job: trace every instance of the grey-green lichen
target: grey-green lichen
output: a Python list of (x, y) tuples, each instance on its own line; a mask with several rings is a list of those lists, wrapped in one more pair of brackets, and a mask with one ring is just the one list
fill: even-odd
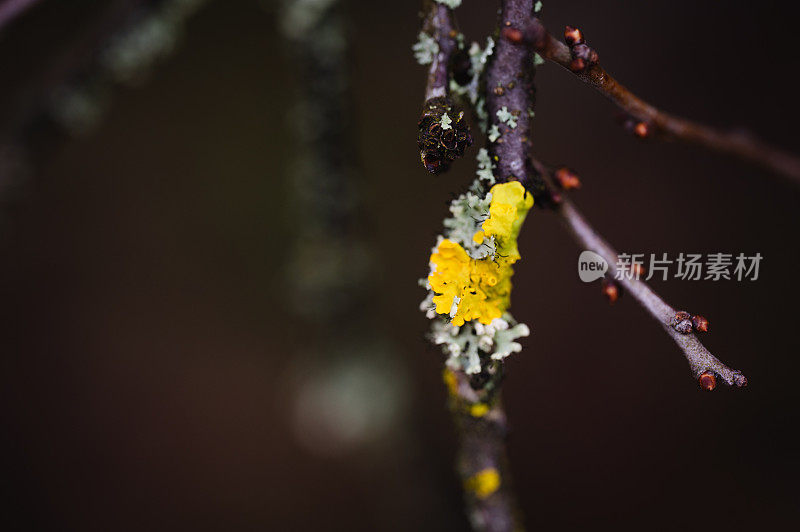
[(489, 130), (488, 133), (488, 138), (490, 142), (495, 142), (499, 137), (500, 139), (501, 134), (497, 125), (493, 124)]
[(541, 1), (539, 0), (536, 1), (534, 5), (534, 12), (536, 13), (540, 13), (542, 9), (543, 5)]
[(491, 199), (491, 194), (482, 194), (469, 191), (461, 195), (452, 201), (449, 208), (451, 216), (445, 219), (443, 223), (445, 229), (444, 237), (461, 245), (471, 258), (478, 260), (495, 253), (495, 244), (494, 237), (487, 237), (481, 242), (476, 242), (473, 238), (476, 233), (482, 230), (481, 226), (488, 217)]
[(478, 322), (468, 322), (460, 327), (438, 320), (433, 323), (431, 337), (433, 342), (438, 345), (442, 345), (445, 352), (448, 356), (446, 363), (449, 368), (455, 370), (462, 370), (468, 374), (478, 374), (481, 370), (481, 353), (492, 360), (502, 360), (512, 353), (521, 351), (521, 344), (515, 341), (520, 338), (529, 336), (530, 332), (528, 325), (516, 323), (510, 313), (505, 313), (502, 318), (495, 319), (488, 325), (484, 325)]
[(517, 127), (517, 117), (512, 113), (508, 110), (506, 106), (504, 106), (496, 112), (496, 115), (501, 122), (505, 124), (512, 129)]
[(534, 53), (533, 58), (533, 62), (535, 67), (545, 63), (545, 61), (538, 53)]
[(440, 121), (440, 125), (443, 130), (452, 129), (452, 120), (448, 115), (447, 113), (444, 113)]
[(435, 0), (437, 3), (448, 6), (452, 9), (454, 9), (460, 6), (461, 4), (461, 0)]
[(476, 157), (478, 169), (476, 173), (479, 179), (485, 181), (490, 186), (495, 184), (495, 179), (493, 172), (495, 166), (492, 162), (486, 148), (481, 148), (478, 152)]
[[(450, 321), (457, 312), (460, 299), (454, 296), (449, 318), (437, 314), (429, 278), (420, 279), (420, 285), (429, 291), (419, 308), (432, 320), (431, 340), (437, 345), (441, 345), (448, 358), (446, 364), (451, 370), (461, 370), (468, 374), (478, 374), (492, 361), (501, 360), (513, 353), (521, 351), (521, 346), (516, 340), (531, 333), (525, 324), (518, 324), (507, 311), (486, 325), (476, 320), (464, 322), (462, 326), (455, 326)], [(475, 240), (475, 234), (482, 231), (482, 226), (490, 215), (492, 192), (485, 192), (484, 179), (493, 182), (491, 158), (484, 148), (478, 155), (478, 163), (484, 173), (474, 181), (471, 190), (453, 200), (450, 205), (450, 216), (444, 222), (444, 229), (432, 251), (435, 253), (445, 239), (460, 245), (472, 260), (479, 260), (497, 256), (497, 244), (493, 236)], [(431, 272), (436, 270), (436, 263), (430, 262)]]
[(432, 63), (434, 58), (439, 51), (438, 45), (434, 39), (431, 36), (424, 32), (420, 32), (417, 41), (412, 47), (416, 61), (421, 65), (427, 65)]

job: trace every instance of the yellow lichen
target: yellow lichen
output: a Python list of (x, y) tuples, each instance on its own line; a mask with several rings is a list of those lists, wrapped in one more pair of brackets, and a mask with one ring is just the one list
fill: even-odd
[(482, 230), (475, 233), (473, 240), (477, 243), (482, 242), (484, 238), (494, 236), (496, 253), (480, 260), (472, 259), (460, 244), (446, 239), (442, 240), (432, 255), (430, 261), (435, 267), (427, 279), (434, 293), (433, 301), (437, 314), (451, 314), (455, 302), (456, 311), (451, 315), (453, 325), (458, 326), (475, 319), (486, 325), (503, 314), (510, 304), (511, 277), (513, 273), (511, 265), (521, 258), (517, 249), (517, 238), (524, 219), (534, 200), (517, 181), (493, 186), (488, 219), (483, 223)]
[(456, 396), (458, 392), (458, 382), (457, 377), (454, 372), (449, 369), (445, 369), (443, 372), (443, 380), (450, 395)]
[(497, 247), (497, 253), (507, 259), (512, 263), (520, 258), (517, 246), (517, 238), (527, 213), (533, 205), (533, 198), (518, 181), (513, 181), (506, 183), (494, 185), (490, 191), (492, 195), (489, 212), (489, 218), (483, 223), (482, 228), (486, 236), (494, 236)]
[(471, 416), (476, 417), (483, 417), (488, 413), (490, 409), (489, 405), (482, 403), (476, 403), (471, 405), (469, 410)]
[(485, 499), (494, 493), (499, 489), (501, 482), (500, 474), (496, 468), (487, 468), (468, 478), (465, 482), (465, 488), (474, 494), (478, 499)]
[(435, 294), (433, 301), (438, 314), (450, 314), (454, 302), (454, 298), (458, 298), (456, 311), (452, 316), (453, 325), (460, 326), (474, 318), (487, 325), (494, 319), (501, 317), (509, 304), (511, 267), (504, 261), (493, 261), (489, 258), (481, 260), (471, 259), (463, 248), (458, 243), (443, 239), (429, 260), (435, 265), (435, 270), (430, 274), (428, 281)]

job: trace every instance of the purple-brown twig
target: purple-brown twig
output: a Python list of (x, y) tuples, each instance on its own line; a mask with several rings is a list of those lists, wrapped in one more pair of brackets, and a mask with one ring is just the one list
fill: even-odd
[[(701, 316), (693, 316), (683, 311), (677, 311), (653, 291), (645, 282), (638, 279), (639, 272), (619, 271), (618, 255), (612, 246), (593, 229), (571, 201), (558, 193), (549, 205), (560, 215), (568, 230), (582, 249), (592, 251), (603, 257), (609, 266), (607, 276), (623, 287), (666, 331), (681, 349), (690, 367), (693, 377), (706, 389), (713, 389), (717, 375), (727, 384), (741, 387), (747, 385), (747, 379), (740, 371), (731, 369), (709, 352), (692, 332), (693, 329), (703, 332), (707, 330), (708, 322)], [(534, 164), (552, 191), (554, 186), (553, 179), (548, 170), (540, 163), (534, 160)]]
[[(503, 29), (503, 35), (508, 42), (530, 47), (542, 57), (561, 65), (609, 99), (634, 120), (632, 131), (639, 137), (659, 136), (695, 144), (760, 165), (788, 178), (800, 185), (800, 158), (770, 146), (745, 133), (723, 131), (663, 112), (635, 95), (596, 63), (597, 55), (582, 42), (582, 36), (579, 30), (568, 27), (565, 36), (573, 46), (568, 46), (551, 35), (537, 18), (531, 18), (527, 24), (518, 22)], [(586, 58), (577, 57), (575, 45), (580, 45), (586, 53)]]
[(437, 51), (434, 55), (429, 70), (425, 93), (425, 100), (446, 96), (448, 92), (451, 59), (458, 46), (456, 40), (457, 32), (453, 18), (452, 10), (446, 6), (433, 0), (427, 0), (425, 15), (422, 30), (432, 38), (437, 45)]
[[(498, 39), (494, 57), (488, 67), (486, 75), (486, 107), (489, 120), (489, 153), (496, 166), (495, 177), (500, 182), (516, 180), (526, 184), (529, 180), (529, 163), (531, 120), (534, 101), (533, 66), (529, 52), (523, 47), (517, 46), (507, 39)], [(505, 28), (528, 21), (534, 25), (533, 2), (529, 0), (507, 0), (502, 3), (500, 25)]]

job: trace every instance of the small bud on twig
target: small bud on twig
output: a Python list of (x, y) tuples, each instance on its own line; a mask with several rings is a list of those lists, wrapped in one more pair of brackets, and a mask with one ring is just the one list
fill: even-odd
[(712, 391), (716, 386), (716, 378), (714, 374), (708, 371), (703, 373), (699, 376), (698, 381), (701, 387), (702, 388), (707, 391)]
[(567, 25), (565, 28), (564, 37), (566, 44), (571, 47), (578, 44), (583, 44), (584, 40), (582, 32), (577, 28)]
[(621, 295), (621, 288), (618, 283), (612, 279), (608, 278), (604, 278), (602, 281), (601, 287), (603, 295), (607, 298), (610, 304), (614, 304), (618, 300)]
[(599, 56), (597, 52), (584, 43), (576, 45), (572, 49), (572, 53), (574, 57), (579, 58), (583, 60), (588, 64), (592, 65), (597, 63), (599, 59)]
[(651, 133), (651, 128), (648, 123), (644, 122), (637, 122), (633, 127), (633, 131), (636, 136), (643, 139), (649, 137)]
[(574, 72), (578, 73), (582, 71), (586, 68), (586, 63), (583, 59), (576, 57), (571, 60), (569, 68)]
[(700, 315), (696, 315), (692, 317), (692, 324), (695, 331), (702, 332), (707, 332), (709, 324), (708, 320), (704, 317)]
[(555, 173), (555, 177), (558, 184), (563, 190), (581, 189), (581, 182), (577, 174), (568, 168), (566, 167), (560, 167)]
[(523, 34), (519, 29), (508, 27), (506, 27), (501, 30), (501, 35), (509, 41), (515, 44), (519, 44), (523, 42)]
[(688, 312), (682, 311), (678, 311), (675, 315), (672, 320), (671, 326), (677, 331), (682, 334), (687, 334), (691, 333), (692, 329), (692, 316)]

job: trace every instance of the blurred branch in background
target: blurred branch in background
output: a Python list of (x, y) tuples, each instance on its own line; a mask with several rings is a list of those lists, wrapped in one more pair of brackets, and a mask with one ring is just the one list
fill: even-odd
[(116, 0), (85, 12), (85, 22), (70, 33), (66, 44), (56, 43), (46, 53), (46, 58), (41, 67), (37, 67), (27, 80), (14, 80), (11, 96), (0, 111), (0, 202), (8, 202), (23, 193), (27, 179), (61, 140), (86, 133), (97, 125), (108, 105), (115, 84), (136, 84), (145, 80), (153, 65), (174, 51), (181, 37), (186, 20), (209, 0)]
[(339, 0), (284, 0), (279, 22), (298, 84), (286, 115), (293, 141), (287, 184), (291, 206), (294, 245), (290, 249), (284, 287), (291, 308), (304, 332), (295, 355), (293, 421), (296, 439), (310, 452), (323, 456), (336, 455), (369, 446), (397, 447), (403, 439), (402, 425), (407, 382), (369, 304), (377, 289), (369, 281), (375, 262), (365, 242), (363, 213), (360, 208), (359, 182), (353, 133), (353, 115), (348, 75), (348, 29), (345, 8)]
[(41, 0), (5, 0), (0, 2), (0, 32), (2, 32), (3, 28), (19, 16), (39, 2)]

